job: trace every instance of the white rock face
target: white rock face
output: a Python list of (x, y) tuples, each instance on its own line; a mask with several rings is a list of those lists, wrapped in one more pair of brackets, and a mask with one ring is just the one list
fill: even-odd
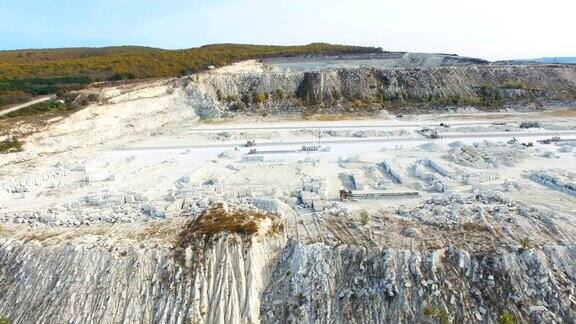
[[(363, 102), (378, 109), (397, 109), (397, 105), (404, 106), (399, 112), (412, 110), (410, 102), (400, 98), (410, 98), (419, 102), (431, 100), (436, 106), (463, 108), (474, 111), (474, 107), (484, 109), (478, 102), (485, 100), (487, 95), (497, 95), (510, 107), (517, 109), (527, 109), (526, 102), (530, 100), (549, 105), (572, 105), (576, 92), (576, 68), (568, 66), (553, 68), (546, 66), (501, 66), (489, 64), (436, 67), (424, 64), (425, 68), (411, 69), (378, 67), (370, 68), (363, 64), (337, 65), (331, 68), (321, 67), (300, 69), (294, 65), (272, 60), (264, 64), (256, 63), (242, 69), (223, 69), (218, 72), (201, 73), (187, 78), (185, 88), (191, 104), (199, 115), (206, 118), (226, 116), (237, 111), (263, 112), (280, 114), (295, 110), (305, 111), (312, 105), (315, 111), (325, 106), (327, 112), (346, 112), (354, 102)], [(502, 88), (501, 80), (515, 80), (519, 79), (540, 89), (537, 96), (527, 90)], [(570, 93), (570, 99), (566, 100), (565, 93)], [(490, 89), (483, 89), (488, 84)]]
[[(304, 322), (344, 321), (376, 322), (380, 320), (418, 322), (426, 320), (422, 310), (429, 305), (445, 311), (451, 321), (462, 322), (475, 321), (475, 311), (479, 311), (483, 320), (497, 321), (497, 315), (504, 309), (514, 309), (513, 302), (546, 304), (535, 313), (527, 307), (518, 310), (517, 318), (530, 318), (538, 322), (553, 319), (557, 321), (571, 321), (575, 314), (569, 292), (562, 297), (550, 293), (556, 283), (573, 281), (569, 272), (552, 271), (551, 265), (571, 263), (574, 267), (575, 246), (556, 246), (548, 248), (558, 253), (546, 257), (544, 251), (530, 251), (499, 255), (492, 254), (476, 255), (470, 258), (464, 251), (454, 250), (439, 251), (443, 257), (434, 257), (435, 253), (423, 253), (416, 251), (387, 249), (377, 252), (355, 247), (329, 247), (321, 244), (303, 245), (295, 242), (285, 250), (282, 262), (276, 270), (272, 281), (278, 283), (265, 291), (262, 312), (265, 322), (285, 321)], [(471, 312), (461, 312), (456, 309), (467, 309)], [(532, 278), (526, 281), (518, 278)]]
[(179, 262), (170, 247), (142, 247), (136, 242), (113, 242), (107, 247), (95, 240), (91, 242), (71, 241), (45, 246), (39, 243), (8, 242), (4, 239), (0, 246), (0, 272), (4, 290), (0, 299), (0, 313), (15, 322), (63, 322), (83, 323), (94, 321), (144, 323), (156, 322), (169, 323), (196, 322), (215, 323), (252, 323), (259, 322), (260, 296), (269, 283), (270, 274), (279, 250), (279, 241), (267, 240), (249, 242), (229, 237), (222, 237), (206, 248), (199, 246), (185, 250), (185, 262)]
[(122, 244), (116, 242), (107, 248), (95, 240), (91, 242), (73, 241), (58, 244), (26, 243), (3, 240), (0, 251), (0, 265), (3, 291), (0, 300), (0, 312), (16, 322), (88, 322), (96, 319), (107, 322), (153, 322), (176, 323), (192, 321), (208, 323), (307, 322), (378, 321), (382, 320), (418, 322), (426, 320), (424, 308), (431, 307), (445, 311), (451, 321), (463, 322), (476, 321), (478, 311), (482, 320), (497, 321), (499, 315), (506, 309), (518, 319), (529, 319), (537, 322), (560, 321), (569, 322), (575, 319), (573, 275), (576, 264), (576, 246), (549, 246), (544, 249), (502, 254), (473, 254), (454, 249), (426, 252), (392, 249), (370, 250), (357, 246), (330, 246), (322, 243), (308, 244), (293, 241), (284, 246), (281, 239), (269, 240), (255, 239), (251, 242), (225, 235), (207, 246), (199, 245), (186, 250), (184, 263), (176, 259), (169, 247), (140, 247), (135, 242)]

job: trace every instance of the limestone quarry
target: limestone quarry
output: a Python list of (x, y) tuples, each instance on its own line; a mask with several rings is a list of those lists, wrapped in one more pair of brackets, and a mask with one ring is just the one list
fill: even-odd
[(79, 95), (96, 94), (100, 101), (70, 115), (35, 126), (22, 123), (4, 131), (1, 140), (17, 134), (25, 142), (21, 152), (0, 155), (0, 317), (16, 323), (426, 323), (524, 323), (575, 323), (576, 311), (576, 67), (568, 65), (500, 65), (476, 59), (442, 54), (383, 53), (366, 55), (282, 58), (242, 62), (189, 76), (82, 90)]

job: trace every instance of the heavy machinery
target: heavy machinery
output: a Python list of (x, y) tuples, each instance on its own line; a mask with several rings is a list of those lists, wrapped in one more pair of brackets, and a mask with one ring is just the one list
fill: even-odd
[(343, 189), (339, 191), (339, 193), (341, 201), (346, 201), (352, 198), (353, 196), (352, 191), (348, 190), (345, 190)]
[(514, 144), (518, 143), (518, 140), (514, 137), (506, 143), (510, 144)]

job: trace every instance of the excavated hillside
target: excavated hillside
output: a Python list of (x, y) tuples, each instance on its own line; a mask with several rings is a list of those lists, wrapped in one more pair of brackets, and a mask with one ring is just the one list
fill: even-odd
[(194, 75), (186, 80), (186, 89), (198, 114), (203, 117), (220, 117), (238, 113), (280, 114), (288, 112), (317, 113), (347, 112), (357, 114), (373, 113), (383, 110), (393, 113), (426, 113), (432, 111), (444, 111), (448, 108), (461, 107), (472, 107), (486, 111), (494, 111), (506, 108), (521, 110), (536, 109), (546, 106), (573, 106), (576, 101), (576, 67), (568, 65), (506, 66), (465, 61), (458, 65), (426, 64), (421, 62), (401, 67), (372, 64), (361, 64), (354, 67), (341, 64), (314, 67), (306, 66), (302, 68), (287, 67), (273, 62), (255, 63), (236, 70)]

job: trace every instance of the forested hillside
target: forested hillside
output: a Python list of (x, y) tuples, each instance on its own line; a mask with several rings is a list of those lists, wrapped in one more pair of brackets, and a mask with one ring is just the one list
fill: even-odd
[(210, 65), (221, 66), (232, 62), (255, 58), (315, 54), (361, 53), (382, 51), (378, 48), (337, 45), (321, 43), (315, 43), (302, 46), (274, 46), (227, 44), (210, 45), (184, 50), (168, 50), (144, 47), (127, 46), (100, 48), (80, 48), (0, 51), (0, 106), (27, 101), (35, 96), (53, 93), (64, 93), (68, 91), (80, 89), (95, 81), (106, 81), (179, 76), (204, 70)]

